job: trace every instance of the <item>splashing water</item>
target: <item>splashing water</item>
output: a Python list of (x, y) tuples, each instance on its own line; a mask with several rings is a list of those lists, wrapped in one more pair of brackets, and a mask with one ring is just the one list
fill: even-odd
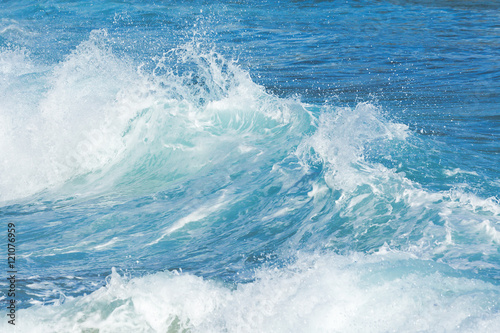
[[(493, 332), (500, 324), (499, 285), (500, 204), (495, 194), (499, 186), (496, 170), (468, 165), (468, 146), (455, 137), (428, 135), (405, 117), (393, 115), (390, 102), (353, 99), (349, 105), (332, 98), (318, 102), (321, 95), (295, 95), (299, 82), (321, 85), (332, 72), (327, 72), (327, 44), (318, 62), (275, 51), (276, 63), (261, 54), (266, 49), (248, 51), (257, 60), (238, 60), (225, 47), (234, 47), (245, 34), (236, 21), (229, 27), (216, 20), (216, 13), (197, 24), (220, 28), (219, 34), (169, 41), (164, 47), (150, 41), (150, 50), (136, 28), (162, 10), (144, 5), (126, 13), (124, 5), (97, 4), (91, 10), (106, 18), (106, 10), (114, 11), (113, 20), (96, 25), (109, 27), (76, 34), (53, 50), (53, 58), (42, 56), (32, 41), (35, 35), (43, 46), (51, 42), (37, 34), (38, 25), (27, 28), (24, 20), (2, 19), (0, 28), (0, 220), (17, 225), (19, 243), (18, 332), (339, 332), (434, 331)], [(194, 13), (192, 9), (174, 4), (179, 18), (156, 29), (169, 29)], [(279, 65), (282, 77), (304, 76), (275, 88), (271, 77)], [(261, 30), (262, 36), (282, 36), (292, 44), (292, 32), (276, 25), (273, 34)], [(477, 165), (494, 160), (486, 143)], [(303, 15), (327, 13), (326, 5), (318, 4)], [(301, 55), (307, 57), (310, 40), (302, 36)], [(398, 17), (399, 4), (380, 4)], [(218, 46), (208, 46), (203, 38), (223, 39)], [(2, 300), (8, 300), (5, 281), (0, 283)], [(291, 52), (291, 45), (276, 43), (278, 50)], [(305, 71), (318, 71), (314, 80), (308, 80)], [(219, 8), (221, 14), (233, 10), (236, 4)], [(0, 322), (1, 331), (12, 329), (5, 320)], [(334, 15), (348, 15), (339, 4)], [(317, 30), (317, 39), (332, 37)], [(421, 10), (426, 16), (436, 12), (429, 8)], [(373, 63), (393, 66), (375, 57)], [(428, 90), (414, 92), (423, 99)], [(292, 89), (292, 94), (282, 94), (279, 89)], [(85, 10), (67, 5), (64, 10)], [(263, 67), (267, 76), (258, 80)]]

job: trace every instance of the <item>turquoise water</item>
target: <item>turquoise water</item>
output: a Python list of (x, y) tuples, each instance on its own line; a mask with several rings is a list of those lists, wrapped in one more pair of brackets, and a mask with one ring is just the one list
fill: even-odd
[[(16, 224), (16, 327), (7, 323), (6, 306), (2, 306), (1, 330), (9, 332), (418, 332), (495, 332), (500, 325), (500, 157), (500, 3), (493, 1), (393, 1), (317, 1), (190, 3), (131, 1), (127, 2), (5, 1), (0, 4), (0, 221), (6, 230), (8, 223)], [(0, 280), (0, 297), (5, 305), (9, 300), (7, 279)], [(0, 244), (7, 250), (6, 231)]]

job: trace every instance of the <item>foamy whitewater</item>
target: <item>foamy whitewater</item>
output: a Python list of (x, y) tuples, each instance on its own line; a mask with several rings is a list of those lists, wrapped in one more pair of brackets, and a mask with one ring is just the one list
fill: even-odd
[(18, 1), (0, 3), (0, 214), (3, 231), (1, 247), (7, 253), (7, 225), (16, 225), (16, 324), (9, 323), (9, 288), (7, 259), (2, 263), (0, 332), (497, 332), (500, 326), (500, 94), (499, 5), (492, 2), (402, 1), (362, 2), (207, 3), (89, 2)]

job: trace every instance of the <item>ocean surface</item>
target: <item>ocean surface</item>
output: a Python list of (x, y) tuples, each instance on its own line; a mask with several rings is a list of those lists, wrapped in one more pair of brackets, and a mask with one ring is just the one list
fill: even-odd
[[(500, 1), (403, 0), (369, 1), (155, 1), (15, 1), (0, 1), (0, 244), (4, 256), (0, 265), (1, 332), (498, 332), (500, 325)], [(16, 225), (16, 326), (8, 323), (9, 288), (7, 254), (8, 224)]]

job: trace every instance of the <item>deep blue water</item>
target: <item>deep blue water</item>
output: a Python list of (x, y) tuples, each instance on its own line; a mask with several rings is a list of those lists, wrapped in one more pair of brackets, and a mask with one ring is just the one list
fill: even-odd
[[(7, 224), (16, 224), (17, 326), (9, 325), (2, 305), (1, 331), (34, 332), (418, 332), (496, 332), (500, 324), (500, 1), (401, 1), (372, 1), (190, 2), (99, 1), (0, 1), (0, 220), (5, 231), (0, 246), (7, 249)], [(0, 280), (0, 296), (4, 304), (9, 301), (7, 279)]]

